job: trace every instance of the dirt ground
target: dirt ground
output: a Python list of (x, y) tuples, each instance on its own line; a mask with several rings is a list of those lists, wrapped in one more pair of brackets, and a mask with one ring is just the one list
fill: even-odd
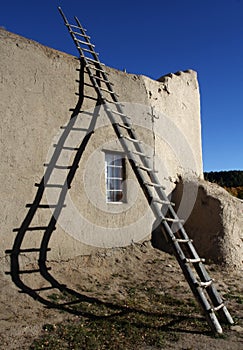
[[(243, 349), (243, 309), (242, 305), (243, 295), (243, 284), (242, 273), (238, 271), (230, 272), (214, 265), (206, 265), (210, 275), (214, 279), (218, 290), (223, 298), (235, 322), (233, 326), (223, 326), (224, 334), (219, 337), (213, 337), (201, 311), (185, 312), (187, 305), (192, 305), (193, 296), (174, 257), (166, 253), (153, 249), (148, 241), (142, 245), (137, 244), (125, 249), (120, 248), (106, 251), (101, 251), (93, 255), (79, 257), (73, 260), (60, 262), (48, 262), (48, 271), (44, 269), (41, 275), (38, 271), (34, 272), (36, 266), (30, 265), (26, 268), (27, 272), (19, 275), (19, 279), (15, 278), (16, 285), (12, 281), (6, 270), (1, 272), (0, 279), (1, 284), (0, 305), (0, 349), (28, 349), (34, 340), (44, 333), (43, 326), (47, 324), (55, 325), (66, 320), (76, 321), (84, 314), (84, 310), (80, 309), (76, 304), (87, 301), (112, 305), (112, 308), (132, 308), (138, 313), (142, 311), (151, 312), (164, 312), (163, 332), (173, 333), (176, 337), (166, 339), (163, 349), (199, 350), (208, 349), (234, 350)], [(168, 297), (172, 300), (181, 301), (173, 305), (154, 304), (155, 296), (160, 297), (158, 296)], [(64, 302), (60, 296), (60, 292), (72, 295), (72, 302)], [(145, 350), (162, 349), (158, 347), (144, 345), (140, 349)], [(89, 317), (86, 307), (85, 316)], [(180, 317), (177, 316), (180, 308)]]

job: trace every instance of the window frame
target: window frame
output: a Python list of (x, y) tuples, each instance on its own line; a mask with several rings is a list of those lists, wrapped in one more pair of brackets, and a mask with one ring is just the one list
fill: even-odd
[(111, 204), (121, 204), (126, 201), (125, 196), (125, 186), (124, 182), (126, 175), (125, 158), (123, 153), (116, 151), (105, 151), (105, 177), (106, 199), (106, 203)]

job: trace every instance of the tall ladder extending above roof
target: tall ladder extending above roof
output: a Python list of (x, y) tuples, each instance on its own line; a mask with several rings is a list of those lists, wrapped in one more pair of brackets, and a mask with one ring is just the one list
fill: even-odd
[[(76, 16), (75, 18), (75, 24), (70, 24), (64, 14), (59, 6), (59, 11), (70, 34), (78, 50), (81, 60), (84, 65), (100, 102), (103, 106), (118, 138), (140, 184), (162, 232), (173, 249), (174, 254), (191, 289), (196, 299), (200, 305), (213, 332), (222, 333), (222, 329), (217, 316), (224, 322), (231, 324), (234, 323), (232, 318), (205, 267), (204, 260), (200, 258), (191, 240), (188, 236), (183, 226), (183, 222), (177, 215), (170, 200), (165, 193), (165, 189), (161, 184), (145, 151), (141, 141), (137, 137), (134, 129), (131, 123), (131, 119), (124, 111), (123, 105), (119, 103), (118, 96), (113, 90), (112, 84), (109, 80), (104, 64), (100, 62), (99, 55), (94, 48), (96, 46), (91, 43), (90, 38)], [(167, 209), (165, 215), (162, 207)], [(174, 228), (176, 224), (176, 233)]]

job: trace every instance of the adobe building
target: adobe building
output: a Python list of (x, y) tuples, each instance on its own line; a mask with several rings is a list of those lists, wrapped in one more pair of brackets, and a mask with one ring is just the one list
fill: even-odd
[[(140, 187), (102, 106), (97, 105), (97, 97), (88, 76), (77, 58), (44, 46), (38, 43), (1, 29), (0, 34), (0, 87), (1, 143), (1, 196), (0, 211), (2, 216), (1, 245), (0, 259), (8, 263), (8, 251), (18, 246), (21, 250), (22, 264), (36, 260), (39, 247), (46, 246), (48, 260), (68, 260), (80, 255), (86, 255), (98, 249), (109, 249), (128, 246), (134, 243), (152, 239), (163, 250), (163, 242), (155, 235), (154, 216)], [(155, 81), (145, 76), (130, 74), (106, 66), (109, 77), (121, 101), (149, 155), (151, 163), (156, 170), (161, 183), (165, 185), (168, 196), (172, 196), (182, 217), (188, 226), (188, 231), (202, 255), (212, 261), (236, 268), (242, 268), (242, 204), (219, 187), (205, 182), (203, 176), (200, 111), (200, 96), (196, 71), (188, 70), (166, 75)], [(111, 158), (114, 166), (109, 166)]]

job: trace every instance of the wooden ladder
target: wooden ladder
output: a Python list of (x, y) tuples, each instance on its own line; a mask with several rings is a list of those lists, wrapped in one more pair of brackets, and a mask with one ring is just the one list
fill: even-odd
[[(161, 184), (154, 170), (149, 157), (144, 150), (143, 142), (139, 140), (131, 121), (131, 117), (124, 112), (124, 106), (118, 101), (118, 96), (113, 89), (113, 84), (109, 81), (108, 74), (105, 70), (105, 65), (99, 60), (99, 55), (95, 50), (95, 45), (91, 42), (86, 30), (82, 26), (77, 17), (74, 17), (76, 24), (70, 24), (59, 6), (59, 11), (79, 53), (81, 62), (85, 67), (100, 102), (104, 107), (106, 113), (140, 184), (151, 208), (158, 224), (170, 245), (188, 283), (196, 299), (199, 303), (213, 332), (222, 333), (222, 329), (216, 313), (222, 321), (230, 324), (234, 323), (232, 318), (205, 267), (204, 263), (204, 259), (200, 258), (191, 240), (183, 227), (183, 221), (177, 215), (173, 207), (175, 205), (168, 198), (165, 192), (165, 188)], [(166, 215), (163, 210), (166, 206)]]

